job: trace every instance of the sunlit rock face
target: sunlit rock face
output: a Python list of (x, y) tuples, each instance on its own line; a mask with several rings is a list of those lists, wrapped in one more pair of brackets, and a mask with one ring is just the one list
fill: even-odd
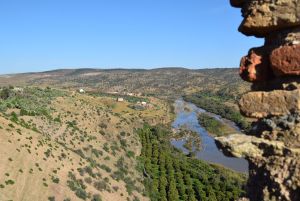
[(271, 53), (270, 57), (270, 61), (271, 67), (275, 75), (280, 76), (286, 76), (290, 75), (292, 76), (296, 76), (300, 75), (300, 45), (296, 45), (288, 46), (290, 45), (286, 45), (275, 49)]
[(239, 28), (239, 31), (246, 35), (250, 36), (265, 37), (269, 34), (275, 31), (291, 27), (295, 27), (300, 25), (300, 4), (298, 0), (231, 0), (231, 4), (236, 7), (240, 7), (242, 10), (242, 15), (244, 19)]
[(227, 155), (246, 158), (249, 162), (249, 179), (247, 185), (247, 197), (240, 200), (261, 201), (300, 201), (300, 0), (230, 0), (231, 6), (241, 8), (244, 19), (239, 27), (239, 31), (248, 36), (262, 37), (266, 40), (263, 46), (249, 50), (248, 54), (241, 59), (240, 66), (240, 75), (243, 80), (253, 83), (252, 91), (244, 94), (239, 102), (241, 113), (247, 117), (255, 118), (258, 120), (253, 125), (246, 135), (235, 134), (225, 137), (216, 138), (217, 144)]
[(270, 61), (268, 57), (270, 50), (267, 49), (263, 47), (259, 48), (254, 48), (250, 50), (247, 56), (245, 56), (241, 59), (240, 68), (240, 75), (243, 80), (250, 82), (257, 82), (267, 80), (274, 76), (273, 75), (270, 66)]
[[(242, 15), (244, 19), (239, 28), (240, 32), (248, 36), (253, 36), (265, 38), (265, 44), (261, 48), (266, 49), (260, 60), (262, 60), (266, 63), (270, 63), (270, 60), (274, 60), (274, 57), (271, 57), (271, 53), (280, 54), (276, 49), (282, 46), (294, 46), (300, 45), (300, 0), (231, 0), (231, 5), (235, 7), (241, 8)], [(249, 68), (245, 67), (244, 60), (258, 60), (251, 57), (255, 55), (249, 55), (242, 59), (240, 69), (240, 73), (243, 79), (250, 82), (262, 82), (273, 78), (273, 76), (266, 76), (272, 74), (278, 77), (297, 74), (300, 70), (299, 61), (300, 54), (295, 54), (291, 57), (286, 62), (290, 62), (288, 69), (286, 64), (274, 65), (270, 65), (262, 70), (261, 68), (250, 66)], [(289, 47), (280, 51), (286, 53), (282, 51), (288, 51)], [(247, 70), (250, 70), (249, 76), (244, 76), (248, 74)], [(258, 69), (254, 73), (252, 69)], [(266, 73), (263, 76), (260, 72)]]

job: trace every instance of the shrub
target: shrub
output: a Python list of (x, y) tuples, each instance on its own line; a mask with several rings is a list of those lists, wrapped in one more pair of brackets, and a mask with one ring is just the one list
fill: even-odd
[(107, 152), (109, 152), (109, 148), (107, 143), (105, 143), (103, 147), (103, 149)]
[(99, 166), (99, 167), (109, 173), (111, 172), (111, 168), (110, 168), (107, 166), (103, 164)]
[(82, 198), (80, 199), (86, 200), (88, 196), (87, 192), (83, 189), (82, 188), (78, 188), (75, 193), (77, 197)]
[(52, 121), (60, 123), (62, 122), (60, 118), (60, 116), (57, 117), (53, 119), (55, 120)]
[(85, 172), (89, 174), (89, 176), (94, 177), (95, 177), (95, 173), (94, 175), (92, 167), (88, 166), (87, 165), (84, 169)]
[(59, 178), (52, 176), (52, 179), (53, 183), (59, 183), (60, 179), (59, 181)]
[(5, 88), (1, 90), (0, 93), (0, 98), (4, 100), (8, 99), (10, 96), (12, 92), (11, 89), (7, 88)]
[(98, 182), (94, 182), (94, 186), (97, 190), (101, 191), (106, 190), (108, 186), (107, 185), (105, 181), (96, 181)]
[(49, 199), (47, 200), (51, 201), (55, 201), (55, 197), (53, 196), (47, 198)]
[(120, 143), (122, 147), (127, 147), (127, 143), (126, 139), (122, 139), (121, 138)]
[(15, 123), (18, 123), (19, 120), (17, 115), (14, 111), (13, 113), (12, 111), (10, 120)]
[(90, 177), (88, 177), (84, 179), (85, 182), (89, 184), (93, 183), (92, 182), (92, 178)]
[(107, 128), (107, 125), (104, 123), (100, 123), (99, 126), (100, 128), (105, 129)]
[(104, 136), (105, 134), (106, 133), (102, 130), (101, 129), (100, 134)]
[(124, 179), (125, 184), (126, 182), (126, 186), (125, 186), (127, 191), (129, 195), (131, 195), (133, 190), (137, 187), (135, 187), (135, 182), (130, 178), (128, 177)]
[(9, 185), (13, 185), (15, 182), (12, 180), (8, 180), (4, 182), (6, 183), (4, 184)]
[(51, 155), (51, 150), (49, 149), (48, 148), (46, 152), (43, 153), (45, 154), (47, 158)]
[(129, 151), (128, 150), (127, 155), (129, 158), (134, 158), (135, 155), (133, 151)]
[(89, 197), (86, 191), (85, 192), (86, 186), (85, 187), (84, 182), (80, 179), (77, 180), (75, 175), (71, 172), (69, 172), (68, 177), (71, 179), (67, 181), (67, 183), (70, 189), (75, 192), (76, 196), (80, 198), (85, 200)]
[(74, 152), (83, 158), (85, 158), (85, 156), (82, 150), (80, 149), (75, 150)]
[(93, 197), (91, 201), (102, 201), (102, 200), (99, 194), (95, 194), (94, 196), (93, 194)]

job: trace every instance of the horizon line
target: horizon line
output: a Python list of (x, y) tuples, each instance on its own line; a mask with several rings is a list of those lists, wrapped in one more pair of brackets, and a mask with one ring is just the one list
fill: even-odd
[(136, 67), (69, 67), (55, 68), (47, 70), (35, 71), (29, 71), (6, 73), (0, 73), (0, 76), (9, 75), (26, 74), (37, 73), (41, 73), (66, 70), (143, 70), (147, 71), (150, 70), (169, 69), (178, 69), (195, 70), (199, 70), (218, 69), (235, 69), (239, 67), (201, 67), (197, 68), (191, 67), (169, 66), (164, 66), (166, 67), (154, 67), (150, 68)]

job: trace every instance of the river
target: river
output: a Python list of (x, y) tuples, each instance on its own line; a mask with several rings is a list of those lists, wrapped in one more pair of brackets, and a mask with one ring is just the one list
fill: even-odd
[[(178, 129), (183, 126), (184, 126), (193, 131), (198, 133), (200, 135), (202, 142), (202, 148), (200, 151), (196, 151), (196, 157), (205, 161), (212, 163), (218, 164), (236, 171), (244, 173), (248, 173), (248, 163), (245, 159), (239, 158), (227, 157), (218, 149), (216, 145), (213, 137), (209, 135), (207, 131), (200, 125), (197, 118), (198, 114), (206, 111), (190, 103), (186, 102), (181, 99), (176, 100), (174, 105), (175, 107), (176, 118), (171, 126), (175, 129)], [(190, 152), (183, 147), (186, 141), (182, 140), (171, 140), (172, 145), (186, 153)], [(239, 130), (234, 123), (229, 121), (230, 120), (225, 120), (214, 114), (214, 117), (229, 125), (234, 128), (239, 132)]]

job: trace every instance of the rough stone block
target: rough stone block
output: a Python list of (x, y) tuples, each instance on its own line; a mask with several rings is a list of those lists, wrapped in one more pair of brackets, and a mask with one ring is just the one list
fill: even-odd
[(277, 76), (300, 75), (300, 45), (294, 45), (292, 46), (283, 46), (272, 51), (270, 58), (271, 66), (275, 75)]
[(295, 112), (300, 112), (300, 89), (291, 91), (281, 90), (276, 90), (269, 92), (250, 92), (242, 96), (242, 97), (239, 103), (240, 109), (243, 114), (248, 117), (261, 118), (271, 116), (276, 116), (289, 114)]

